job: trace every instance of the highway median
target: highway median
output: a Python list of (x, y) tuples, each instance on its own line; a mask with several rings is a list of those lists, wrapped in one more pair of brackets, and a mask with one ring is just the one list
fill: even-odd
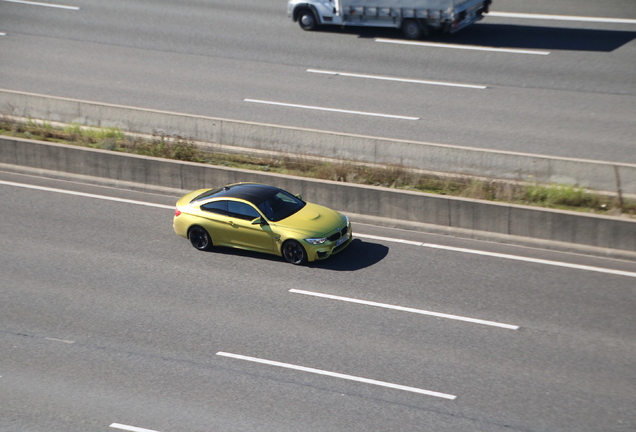
[[(141, 115), (141, 109), (107, 106), (89, 115), (79, 116), (78, 110), (97, 109), (97, 104), (9, 92), (11, 97), (21, 96), (23, 105), (1, 103), (8, 92), (0, 91), (0, 105), (4, 120), (4, 133), (25, 136), (30, 139), (6, 136), (1, 139), (0, 161), (3, 170), (24, 170), (57, 177), (80, 177), (87, 181), (130, 188), (164, 190), (177, 193), (202, 187), (245, 181), (268, 183), (303, 195), (312, 200), (351, 215), (354, 221), (488, 240), (493, 240), (615, 257), (636, 258), (636, 220), (633, 215), (631, 166), (610, 164), (612, 177), (618, 192), (613, 194), (603, 189), (591, 192), (579, 185), (505, 178), (505, 174), (492, 176), (430, 171), (413, 165), (360, 158), (367, 150), (361, 149), (356, 158), (324, 149), (319, 152), (284, 151), (277, 146), (296, 137), (301, 144), (308, 139), (301, 130), (267, 125), (245, 124), (245, 130), (235, 124), (229, 144), (225, 129), (221, 141), (200, 141), (202, 128), (184, 129), (183, 124), (193, 121), (215, 122), (215, 119), (152, 111), (145, 114), (148, 124), (143, 127), (129, 123), (130, 129), (121, 128), (126, 113)], [(531, 207), (530, 202), (541, 205), (563, 206), (574, 204), (596, 213), (592, 214), (566, 210)], [(272, 140), (270, 146), (262, 146), (266, 135), (278, 127), (279, 145)], [(80, 143), (94, 148), (48, 142), (42, 140)], [(256, 132), (251, 147), (247, 146), (250, 132)], [(493, 202), (470, 197), (495, 199), (509, 202)], [(75, 112), (69, 113), (68, 104), (75, 105)], [(171, 122), (162, 122), (166, 115), (173, 118)], [(592, 179), (597, 171), (589, 169)], [(590, 162), (598, 167), (605, 163)], [(187, 130), (195, 135), (181, 134)], [(10, 124), (32, 127), (27, 129)]]

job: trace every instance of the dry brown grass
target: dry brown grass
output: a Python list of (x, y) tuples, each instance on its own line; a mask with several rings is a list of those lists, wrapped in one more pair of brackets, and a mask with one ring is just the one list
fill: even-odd
[(149, 139), (128, 136), (116, 129), (90, 129), (74, 126), (55, 128), (46, 123), (20, 123), (0, 119), (0, 134), (48, 141), (65, 143), (171, 159), (300, 176), (337, 181), (412, 190), (430, 193), (478, 199), (610, 214), (626, 213), (632, 216), (636, 215), (636, 202), (625, 200), (621, 203), (617, 198), (598, 194), (585, 189), (562, 185), (533, 185), (511, 182), (479, 179), (471, 177), (433, 175), (409, 169), (401, 165), (372, 166), (352, 161), (333, 161), (293, 155), (271, 156), (256, 156), (232, 153), (204, 152), (190, 140), (179, 136), (169, 136), (158, 133)]

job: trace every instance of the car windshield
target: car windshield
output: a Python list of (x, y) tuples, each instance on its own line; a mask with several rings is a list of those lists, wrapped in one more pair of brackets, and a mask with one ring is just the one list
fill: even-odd
[(280, 190), (275, 194), (257, 205), (259, 209), (265, 216), (269, 220), (275, 222), (282, 220), (294, 214), (304, 207), (306, 203), (298, 198), (284, 191)]

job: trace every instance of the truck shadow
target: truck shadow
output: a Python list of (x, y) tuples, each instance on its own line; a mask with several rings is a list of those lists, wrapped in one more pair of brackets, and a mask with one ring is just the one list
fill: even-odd
[(511, 48), (549, 50), (590, 51), (603, 52), (611, 52), (636, 39), (636, 32), (630, 31), (550, 27), (479, 23), (480, 24), (468, 28), (457, 34), (444, 38), (446, 42), (452, 39), (455, 44), (490, 46), (500, 48)]
[[(552, 27), (499, 24), (492, 24), (481, 22), (452, 35), (444, 34), (431, 34), (421, 41), (426, 42), (446, 43), (470, 46), (485, 46), (499, 48), (549, 50), (611, 52), (636, 39), (636, 31), (629, 31)], [(400, 31), (396, 29), (373, 28), (337, 27), (323, 27), (319, 31), (331, 33), (341, 33), (355, 35), (361, 38), (381, 38), (404, 39)]]

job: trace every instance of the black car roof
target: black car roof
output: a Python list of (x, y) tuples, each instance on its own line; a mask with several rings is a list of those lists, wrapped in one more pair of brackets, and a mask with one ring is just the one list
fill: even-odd
[(281, 191), (281, 189), (271, 186), (262, 184), (250, 183), (239, 183), (225, 186), (221, 188), (211, 189), (194, 198), (191, 202), (199, 201), (214, 198), (236, 198), (248, 201), (255, 205), (259, 204), (277, 193)]

